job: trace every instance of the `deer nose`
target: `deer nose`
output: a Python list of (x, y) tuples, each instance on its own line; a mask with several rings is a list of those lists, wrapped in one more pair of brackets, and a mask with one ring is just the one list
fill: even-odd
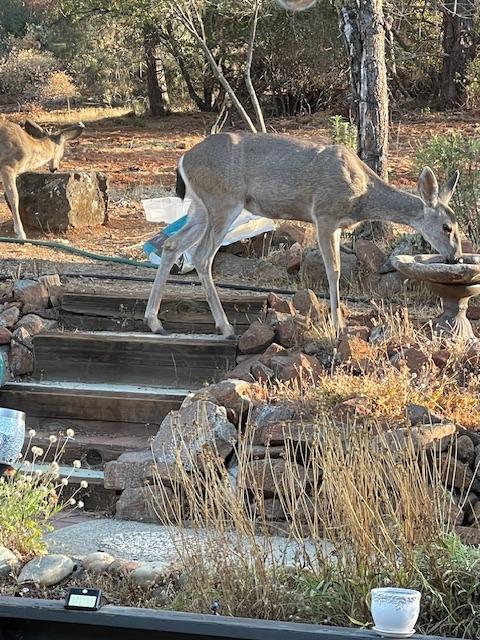
[(49, 169), (51, 173), (54, 173), (58, 170), (56, 169), (58, 168), (54, 167)]

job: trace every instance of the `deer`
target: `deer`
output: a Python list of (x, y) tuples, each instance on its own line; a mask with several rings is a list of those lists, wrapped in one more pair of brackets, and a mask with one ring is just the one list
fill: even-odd
[(408, 225), (417, 231), (449, 262), (459, 261), (462, 251), (459, 229), (454, 213), (449, 205), (459, 178), (458, 170), (440, 188), (432, 169), (425, 166), (418, 179), (418, 195), (401, 190), (383, 180), (346, 146), (272, 134), (254, 133), (217, 133), (205, 139), (181, 156), (177, 168), (177, 196), (191, 199), (185, 226), (165, 242), (160, 262), (146, 308), (144, 320), (153, 333), (166, 334), (158, 315), (164, 286), (170, 271), (178, 256), (188, 249), (206, 295), (217, 328), (225, 338), (234, 338), (234, 330), (225, 313), (212, 278), (213, 259), (232, 223), (244, 208), (253, 214), (273, 219), (309, 222), (315, 225), (318, 244), (325, 266), (328, 283), (332, 323), (338, 336), (344, 325), (340, 304), (339, 280), (340, 276), (340, 241), (342, 230), (353, 227), (364, 221), (383, 221)]
[(28, 171), (33, 171), (48, 163), (49, 170), (53, 173), (58, 170), (60, 162), (64, 155), (66, 143), (77, 139), (82, 133), (84, 129), (83, 123), (76, 124), (54, 133), (48, 132), (35, 122), (27, 119), (23, 128), (17, 124), (9, 121), (0, 121), (0, 175), (2, 179), (6, 199), (13, 216), (15, 234), (18, 239), (26, 241), (26, 236), (19, 213), (19, 197), (16, 182), (17, 176)]

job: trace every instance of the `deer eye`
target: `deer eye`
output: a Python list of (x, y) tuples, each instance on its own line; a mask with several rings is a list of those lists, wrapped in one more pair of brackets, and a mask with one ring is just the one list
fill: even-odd
[(451, 233), (452, 231), (452, 227), (450, 225), (446, 224), (444, 224), (443, 227), (443, 231), (447, 233)]

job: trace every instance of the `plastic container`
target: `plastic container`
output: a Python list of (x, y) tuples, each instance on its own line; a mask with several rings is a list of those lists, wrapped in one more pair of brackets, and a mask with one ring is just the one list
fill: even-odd
[(163, 222), (168, 224), (174, 222), (183, 216), (187, 214), (189, 206), (191, 203), (191, 199), (182, 199), (178, 197), (166, 197), (162, 198), (141, 200), (145, 211), (146, 220), (150, 222)]
[(25, 425), (26, 417), (24, 412), (5, 408), (0, 408), (0, 465), (12, 466), (17, 460), (21, 453), (25, 438)]

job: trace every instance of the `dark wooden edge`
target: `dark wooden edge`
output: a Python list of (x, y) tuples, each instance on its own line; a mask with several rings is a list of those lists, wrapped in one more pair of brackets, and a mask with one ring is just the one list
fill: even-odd
[[(373, 631), (305, 624), (238, 618), (160, 610), (130, 608), (107, 605), (97, 612), (89, 612), (65, 610), (61, 601), (4, 597), (0, 597), (0, 620), (42, 621), (66, 625), (85, 625), (90, 627), (126, 629), (156, 632), (171, 637), (178, 635), (183, 636), (245, 640), (315, 640), (324, 638), (328, 640), (378, 640), (379, 636)], [(438, 640), (437, 636), (414, 635), (415, 640)]]

